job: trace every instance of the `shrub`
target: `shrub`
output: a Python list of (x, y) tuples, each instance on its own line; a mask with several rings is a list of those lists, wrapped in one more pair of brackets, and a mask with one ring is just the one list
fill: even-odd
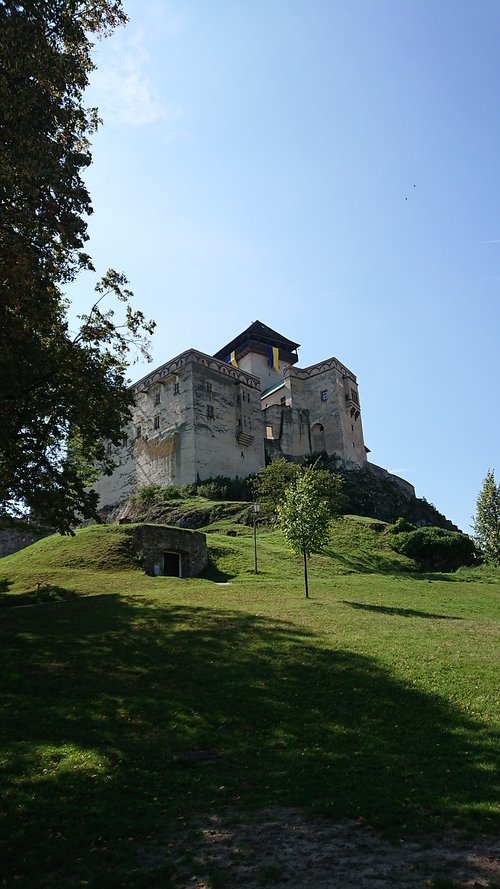
[(196, 491), (198, 495), (213, 500), (221, 500), (246, 501), (252, 499), (252, 484), (253, 478), (249, 477), (245, 479), (232, 478), (221, 476), (207, 479), (196, 484)]
[(462, 565), (471, 565), (478, 560), (476, 547), (472, 539), (464, 534), (432, 526), (395, 534), (391, 545), (394, 550), (414, 560), (422, 570), (441, 571), (454, 571)]
[(394, 523), (388, 530), (387, 533), (394, 534), (398, 534), (404, 532), (410, 532), (416, 530), (416, 526), (412, 524), (402, 517), (399, 517)]

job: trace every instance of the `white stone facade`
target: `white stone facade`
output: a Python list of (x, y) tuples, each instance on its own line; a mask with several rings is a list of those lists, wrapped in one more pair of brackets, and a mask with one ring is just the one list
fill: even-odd
[[(217, 476), (244, 478), (257, 472), (268, 460), (280, 455), (298, 458), (321, 452), (339, 455), (348, 466), (363, 467), (366, 462), (356, 377), (335, 358), (301, 369), (281, 359), (272, 363), (265, 355), (265, 342), (272, 343), (280, 335), (256, 321), (241, 337), (247, 334), (245, 347), (232, 353), (237, 366), (212, 356), (190, 349), (150, 373), (133, 386), (135, 402), (122, 446), (112, 450), (117, 466), (111, 477), (101, 476), (93, 488), (100, 494), (100, 508), (115, 507), (143, 485), (181, 486)], [(289, 351), (293, 343), (282, 340), (288, 361), (296, 362), (297, 356)], [(261, 342), (253, 347), (251, 336), (257, 329)]]

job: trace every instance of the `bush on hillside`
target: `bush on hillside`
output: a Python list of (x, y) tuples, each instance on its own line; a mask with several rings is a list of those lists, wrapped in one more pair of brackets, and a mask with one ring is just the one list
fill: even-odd
[(198, 495), (211, 500), (220, 500), (247, 501), (252, 499), (252, 478), (241, 479), (218, 476), (197, 483), (196, 490)]
[(399, 534), (403, 532), (410, 532), (416, 530), (416, 525), (412, 524), (402, 517), (399, 517), (389, 529), (388, 527), (387, 533), (394, 534)]
[(466, 535), (459, 532), (455, 532), (436, 527), (424, 527), (413, 531), (396, 533), (390, 544), (394, 550), (412, 559), (424, 570), (449, 572), (454, 571), (461, 566), (471, 565), (478, 560), (476, 547), (472, 539)]
[(211, 500), (221, 500), (248, 501), (252, 499), (252, 477), (245, 479), (232, 479), (228, 477), (219, 476), (207, 479), (201, 482), (179, 486), (164, 486), (153, 484), (142, 486), (131, 499), (134, 502), (148, 506), (160, 504), (175, 500), (181, 500), (198, 496)]
[(139, 488), (133, 499), (141, 503), (148, 504), (186, 498), (187, 497), (196, 494), (196, 486), (192, 485), (180, 486), (169, 486), (167, 487), (159, 485), (151, 484)]

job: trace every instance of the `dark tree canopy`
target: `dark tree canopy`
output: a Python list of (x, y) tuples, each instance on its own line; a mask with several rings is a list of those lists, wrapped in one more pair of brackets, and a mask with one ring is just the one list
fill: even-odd
[[(96, 497), (88, 488), (91, 469), (99, 460), (105, 472), (111, 468), (104, 441), (119, 442), (132, 400), (124, 379), (129, 348), (146, 348), (144, 337), (154, 326), (132, 308), (124, 276), (110, 270), (97, 286), (88, 315), (82, 317), (79, 332), (69, 332), (64, 288), (83, 270), (93, 271), (91, 259), (83, 250), (88, 236), (86, 218), (93, 210), (82, 176), (91, 159), (89, 139), (98, 125), (97, 110), (86, 108), (82, 97), (93, 67), (91, 56), (93, 42), (126, 21), (120, 2), (109, 0), (0, 0), (0, 284), (0, 512), (28, 509), (38, 519), (66, 532), (78, 517), (90, 517), (95, 511)], [(124, 302), (122, 322), (102, 302), (109, 293)]]

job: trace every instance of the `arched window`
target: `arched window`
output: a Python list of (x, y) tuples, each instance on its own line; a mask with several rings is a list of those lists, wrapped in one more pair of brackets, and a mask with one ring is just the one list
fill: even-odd
[(318, 453), (322, 452), (326, 450), (325, 445), (325, 440), (324, 429), (323, 424), (317, 423), (312, 426), (311, 430), (312, 446), (313, 453)]

